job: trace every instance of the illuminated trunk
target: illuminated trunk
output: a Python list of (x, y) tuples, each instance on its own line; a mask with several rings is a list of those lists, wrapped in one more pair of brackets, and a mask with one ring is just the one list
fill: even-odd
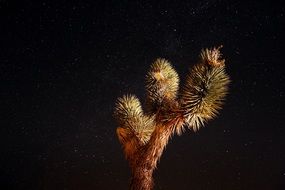
[(152, 190), (153, 188), (153, 176), (152, 178), (153, 170), (155, 169), (148, 169), (140, 166), (140, 167), (135, 168), (132, 174), (130, 190)]
[(133, 190), (152, 190), (154, 185), (153, 176), (152, 177), (153, 173), (157, 165), (157, 163), (161, 156), (165, 147), (166, 146), (173, 131), (172, 124), (168, 125), (163, 125), (157, 126), (148, 144), (136, 155), (134, 160), (131, 161), (132, 174), (131, 181), (131, 185), (130, 189)]

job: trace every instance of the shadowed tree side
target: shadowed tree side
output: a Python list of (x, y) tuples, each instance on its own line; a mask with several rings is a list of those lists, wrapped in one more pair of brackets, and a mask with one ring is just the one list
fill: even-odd
[(129, 162), (132, 174), (130, 190), (151, 190), (154, 184), (152, 175), (163, 152), (171, 136), (175, 133), (179, 135), (184, 131), (186, 127), (195, 131), (199, 130), (207, 121), (217, 116), (218, 112), (221, 108), (224, 99), (228, 91), (229, 78), (225, 71), (225, 60), (221, 59), (220, 48), (207, 49), (202, 50), (199, 63), (192, 68), (187, 76), (185, 84), (179, 94), (179, 77), (177, 73), (170, 63), (166, 60), (161, 58), (157, 59), (151, 66), (149, 71), (146, 76), (146, 89), (147, 93), (146, 102), (146, 112), (143, 111), (139, 99), (133, 95), (126, 95), (118, 99), (115, 108), (114, 115), (118, 123), (117, 134), (124, 151), (125, 157)]

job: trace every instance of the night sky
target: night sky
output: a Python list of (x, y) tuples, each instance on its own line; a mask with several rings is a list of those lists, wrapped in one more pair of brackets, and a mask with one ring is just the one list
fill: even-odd
[(168, 58), (177, 70), (182, 82), (189, 68), (195, 64), (202, 48), (223, 45), (222, 52), (226, 61), (227, 71), (231, 78), (230, 93), (218, 118), (209, 122), (206, 126), (196, 133), (188, 129), (182, 136), (174, 136), (167, 147), (155, 173), (155, 189), (172, 190), (206, 190), (285, 189), (285, 107), (284, 103), (285, 91), (284, 59), (285, 41), (285, 9), (281, 2), (217, 0), (169, 1), (88, 1), (72, 2), (65, 0), (55, 2), (41, 1), (18, 1), (0, 0), (0, 47), (1, 115), (0, 132), (1, 136), (0, 177), (1, 189), (90, 190), (128, 189), (130, 171), (115, 133), (116, 125), (112, 115), (116, 99), (126, 93), (136, 94), (143, 103), (145, 95), (145, 75), (151, 63), (158, 57)]

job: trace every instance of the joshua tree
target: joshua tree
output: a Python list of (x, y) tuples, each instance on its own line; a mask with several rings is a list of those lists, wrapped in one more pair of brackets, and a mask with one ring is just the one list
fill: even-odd
[(225, 60), (221, 58), (220, 48), (215, 48), (202, 50), (199, 63), (191, 69), (181, 90), (178, 93), (179, 83), (179, 78), (177, 73), (167, 59), (158, 58), (151, 66), (149, 71), (146, 76), (146, 90), (147, 92), (145, 113), (142, 109), (141, 103), (135, 95), (126, 95), (118, 99), (116, 105), (114, 115), (118, 123), (117, 134), (119, 140), (122, 145), (126, 159), (129, 161), (132, 175), (130, 189), (133, 190), (151, 190), (153, 187), (153, 179), (152, 175), (163, 152), (171, 136), (176, 133), (179, 135), (187, 128), (191, 129), (195, 132), (209, 120), (216, 116), (223, 103), (223, 101), (228, 91), (229, 78), (225, 71)]

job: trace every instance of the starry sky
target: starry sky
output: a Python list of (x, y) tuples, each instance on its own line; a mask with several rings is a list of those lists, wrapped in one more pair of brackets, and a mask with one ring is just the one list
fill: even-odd
[(176, 189), (214, 190), (229, 189), (233, 190), (256, 189), (284, 189), (285, 185), (285, 106), (283, 102), (285, 94), (284, 57), (285, 41), (284, 37), (285, 9), (279, 1), (190, 0), (186, 1), (74, 1), (24, 1), (14, 2), (6, 0), (0, 0), (0, 34), (1, 119), (0, 123), (1, 145), (0, 183), (5, 189), (82, 190), (107, 189), (128, 190), (130, 172), (115, 133), (116, 125), (112, 115), (116, 98), (126, 93), (136, 94), (143, 102), (145, 95), (144, 80), (150, 64), (159, 56), (169, 59), (180, 75), (182, 82), (189, 68), (195, 64), (202, 48), (224, 45), (222, 52), (227, 64), (227, 71), (231, 78), (230, 92), (225, 105), (218, 118), (209, 122), (206, 126), (196, 133), (188, 129), (181, 137), (174, 136), (167, 147), (155, 173), (155, 189), (171, 190)]

